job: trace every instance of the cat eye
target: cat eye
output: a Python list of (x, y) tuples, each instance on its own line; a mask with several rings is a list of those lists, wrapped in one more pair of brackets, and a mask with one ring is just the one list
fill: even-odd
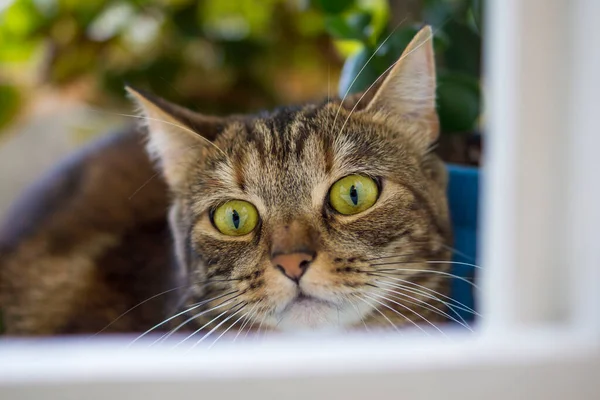
[(366, 210), (373, 206), (377, 199), (379, 194), (379, 189), (375, 180), (369, 177), (361, 175), (349, 175), (339, 180), (332, 185), (329, 194), (329, 201), (332, 208), (341, 214), (346, 215), (356, 214)]
[(254, 230), (258, 223), (258, 213), (254, 205), (246, 201), (240, 200), (230, 200), (218, 207), (214, 212), (212, 216), (214, 226), (222, 233), (229, 236), (239, 236), (247, 234)]

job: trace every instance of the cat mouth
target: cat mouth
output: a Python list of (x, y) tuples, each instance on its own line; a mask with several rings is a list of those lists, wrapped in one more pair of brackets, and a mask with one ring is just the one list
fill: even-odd
[(331, 326), (334, 318), (337, 318), (337, 309), (335, 304), (301, 292), (291, 300), (280, 313), (278, 325), (278, 329), (285, 330), (302, 330), (306, 329), (313, 330)]
[(286, 307), (283, 312), (285, 312), (292, 307), (296, 306), (307, 307), (307, 308), (312, 307), (321, 307), (325, 306), (330, 307), (336, 307), (333, 303), (316, 297), (305, 293), (301, 291), (296, 295), (296, 297), (291, 300)]
[(313, 296), (301, 292), (290, 302), (292, 303), (294, 302), (299, 303), (316, 302), (325, 303), (329, 303), (327, 302), (319, 299)]
[(336, 331), (349, 329), (361, 321), (361, 315), (367, 310), (361, 310), (360, 305), (352, 306), (351, 303), (337, 301), (326, 299), (309, 294), (299, 288), (293, 297), (288, 300), (287, 304), (278, 311), (267, 318), (267, 324), (274, 328), (274, 330), (291, 332), (304, 331)]

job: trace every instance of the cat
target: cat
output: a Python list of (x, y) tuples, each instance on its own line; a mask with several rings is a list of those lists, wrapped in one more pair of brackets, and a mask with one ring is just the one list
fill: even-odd
[(446, 196), (447, 174), (442, 161), (431, 150), (440, 133), (435, 104), (436, 81), (431, 27), (425, 27), (414, 37), (394, 67), (371, 88), (362, 94), (247, 116), (215, 117), (203, 116), (132, 87), (126, 89), (140, 109), (145, 125), (106, 137), (74, 155), (33, 186), (18, 201), (0, 231), (0, 305), (8, 335), (46, 335), (73, 333), (174, 331), (251, 330), (287, 331), (333, 329), (398, 328), (447, 320), (443, 299), (449, 288), (448, 272), (452, 237)]

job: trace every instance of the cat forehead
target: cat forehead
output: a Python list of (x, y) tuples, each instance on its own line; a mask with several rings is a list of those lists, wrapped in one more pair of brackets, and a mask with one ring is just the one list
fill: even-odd
[(333, 104), (321, 106), (310, 105), (303, 108), (283, 108), (261, 117), (250, 119), (242, 123), (232, 123), (216, 141), (217, 146), (226, 148), (226, 150), (234, 159), (245, 158), (251, 153), (265, 161), (272, 161), (266, 165), (276, 165), (280, 168), (285, 166), (297, 164), (299, 160), (306, 162), (315, 161), (317, 164), (303, 164), (311, 169), (322, 165), (328, 171), (335, 167), (334, 162), (347, 158), (353, 158), (359, 165), (361, 160), (381, 154), (392, 145), (386, 136), (387, 132), (384, 126), (371, 121), (371, 118), (362, 118), (357, 114), (351, 117), (346, 111)]
[(336, 121), (337, 108), (328, 104), (324, 107), (309, 107), (302, 109), (283, 109), (269, 115), (233, 123), (226, 128), (215, 143), (226, 155), (214, 150), (205, 164), (204, 178), (213, 184), (203, 191), (203, 195), (233, 197), (253, 194), (269, 205), (286, 204), (310, 204), (315, 190), (326, 190), (336, 180), (346, 175), (356, 173), (374, 176), (389, 176), (397, 167), (402, 155), (402, 146), (392, 144), (384, 128), (363, 118), (347, 118), (348, 113), (340, 112)]

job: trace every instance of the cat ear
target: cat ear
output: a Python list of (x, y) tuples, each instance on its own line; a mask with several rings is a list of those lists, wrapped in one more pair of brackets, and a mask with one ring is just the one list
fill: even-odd
[(172, 187), (177, 187), (184, 179), (191, 165), (197, 162), (201, 149), (214, 139), (224, 125), (224, 120), (220, 118), (205, 116), (171, 103), (163, 99), (127, 85), (126, 90), (132, 99), (137, 103), (141, 110), (141, 114), (147, 124), (148, 134), (147, 151), (153, 159), (157, 160), (161, 171), (167, 182)]
[(416, 138), (422, 145), (427, 146), (436, 141), (439, 134), (439, 125), (435, 102), (436, 84), (436, 76), (433, 46), (433, 34), (430, 26), (426, 26), (417, 33), (378, 89), (366, 108), (367, 111), (384, 113), (386, 115), (404, 118), (419, 124), (418, 134), (420, 137)]

